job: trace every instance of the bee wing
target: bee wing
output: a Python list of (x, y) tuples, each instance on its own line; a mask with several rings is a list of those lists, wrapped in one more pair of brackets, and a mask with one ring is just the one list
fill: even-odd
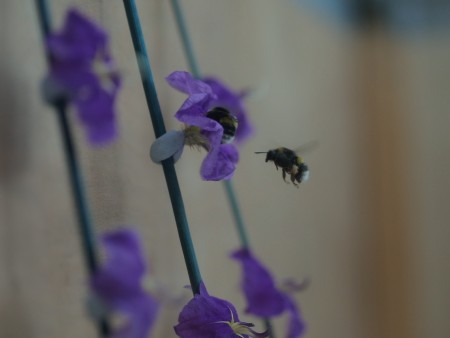
[(296, 153), (303, 154), (311, 151), (317, 148), (319, 144), (320, 143), (316, 140), (314, 140), (309, 142), (308, 142), (298, 147), (293, 150)]

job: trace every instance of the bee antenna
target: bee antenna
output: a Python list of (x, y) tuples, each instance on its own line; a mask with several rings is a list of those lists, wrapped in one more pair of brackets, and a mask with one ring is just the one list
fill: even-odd
[(255, 154), (259, 154), (266, 153), (268, 152), (255, 152)]

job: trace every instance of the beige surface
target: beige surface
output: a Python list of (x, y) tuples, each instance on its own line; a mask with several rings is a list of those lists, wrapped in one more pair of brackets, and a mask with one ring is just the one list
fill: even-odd
[[(218, 75), (235, 88), (258, 86), (258, 95), (248, 103), (258, 132), (241, 150), (241, 159), (234, 181), (255, 252), (279, 277), (312, 278), (311, 288), (297, 296), (308, 325), (307, 337), (362, 338), (447, 338), (450, 331), (449, 207), (449, 75), (449, 45), (443, 34), (412, 39), (393, 37), (379, 29), (364, 35), (353, 34), (300, 9), (288, 1), (251, 0), (184, 0), (184, 5), (195, 49), (204, 73)], [(0, 338), (96, 337), (93, 326), (84, 313), (85, 277), (59, 134), (53, 112), (40, 101), (38, 85), (46, 70), (33, 2), (7, 0), (0, 2)], [(123, 224), (134, 224), (143, 234), (153, 276), (171, 292), (178, 293), (188, 281), (161, 168), (150, 162), (147, 151), (154, 138), (136, 66), (122, 1), (53, 1), (55, 22), (59, 26), (68, 3), (74, 3), (110, 30), (113, 51), (124, 75), (124, 87), (119, 100), (121, 138), (112, 147), (89, 149), (78, 126), (76, 136), (93, 215), (99, 232)], [(176, 167), (203, 276), (211, 293), (232, 301), (242, 310), (244, 304), (238, 291), (239, 269), (227, 256), (238, 244), (221, 184), (200, 181), (198, 173), (203, 154), (187, 149)], [(168, 128), (177, 128), (179, 124), (171, 117), (184, 98), (167, 86), (163, 78), (174, 70), (187, 69), (168, 1), (138, 1), (161, 104)], [(311, 169), (311, 180), (297, 189), (282, 182), (281, 174), (254, 152), (280, 146), (294, 147), (315, 139), (321, 146), (305, 156)], [(153, 337), (172, 337), (179, 307), (172, 305), (163, 310)], [(283, 319), (276, 322), (279, 331), (283, 329)]]

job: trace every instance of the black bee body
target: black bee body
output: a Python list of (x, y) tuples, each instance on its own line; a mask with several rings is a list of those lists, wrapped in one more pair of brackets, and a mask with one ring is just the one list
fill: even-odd
[(278, 171), (279, 166), (282, 170), (282, 175), (284, 180), (286, 181), (286, 175), (289, 174), (292, 183), (296, 186), (299, 186), (296, 182), (300, 183), (308, 179), (309, 173), (308, 166), (304, 163), (303, 159), (299, 156), (293, 151), (285, 147), (281, 147), (276, 149), (270, 150), (267, 153), (265, 162), (272, 161), (275, 165)]
[(274, 163), (278, 170), (278, 167), (285, 168), (289, 168), (294, 164), (296, 163), (297, 159), (297, 155), (292, 151), (286, 148), (281, 147), (281, 148), (274, 149), (267, 152), (266, 158), (266, 162), (270, 161), (274, 162)]
[(205, 115), (209, 118), (214, 120), (220, 124), (223, 128), (222, 143), (229, 143), (233, 141), (238, 125), (238, 121), (236, 117), (231, 114), (227, 109), (220, 107), (215, 107)]

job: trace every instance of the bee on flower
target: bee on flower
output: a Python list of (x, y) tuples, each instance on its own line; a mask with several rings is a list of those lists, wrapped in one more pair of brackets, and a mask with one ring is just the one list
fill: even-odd
[(152, 145), (150, 155), (154, 162), (158, 163), (173, 156), (174, 160), (178, 160), (181, 155), (185, 145), (206, 150), (207, 154), (201, 166), (200, 172), (202, 179), (209, 181), (217, 181), (232, 178), (239, 158), (239, 154), (235, 146), (231, 143), (235, 137), (242, 142), (251, 132), (251, 128), (241, 101), (242, 95), (233, 92), (218, 80), (214, 78), (207, 78), (203, 80), (195, 79), (190, 73), (183, 71), (175, 71), (166, 78), (169, 84), (174, 88), (189, 95), (174, 117), (184, 124), (184, 128), (180, 131), (170, 131), (158, 138)]

